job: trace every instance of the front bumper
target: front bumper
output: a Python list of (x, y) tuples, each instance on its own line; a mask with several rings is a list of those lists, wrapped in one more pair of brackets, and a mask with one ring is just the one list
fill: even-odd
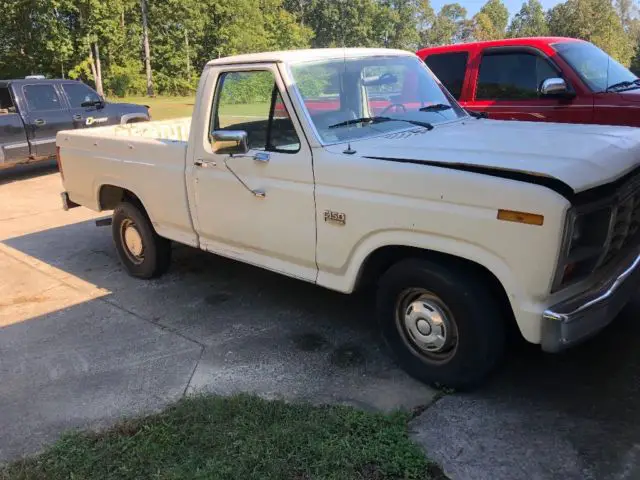
[(608, 325), (618, 314), (638, 290), (640, 283), (640, 252), (636, 248), (602, 280), (588, 290), (552, 306), (544, 312), (543, 316), (541, 346), (544, 351), (551, 352), (558, 352), (589, 338)]

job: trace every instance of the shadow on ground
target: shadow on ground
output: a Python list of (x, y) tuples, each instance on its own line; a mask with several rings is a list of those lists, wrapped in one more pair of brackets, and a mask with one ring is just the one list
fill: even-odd
[(50, 174), (57, 171), (57, 165), (55, 160), (48, 160), (30, 164), (16, 165), (16, 166), (0, 169), (0, 186), (7, 183), (23, 180), (29, 178), (33, 178)]

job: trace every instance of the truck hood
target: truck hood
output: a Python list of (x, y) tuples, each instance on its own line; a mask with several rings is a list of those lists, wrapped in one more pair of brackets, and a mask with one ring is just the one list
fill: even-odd
[[(527, 176), (561, 182), (574, 194), (615, 181), (640, 166), (640, 128), (611, 126), (524, 122), (472, 119), (438, 126), (430, 131), (420, 127), (367, 139), (352, 141), (351, 146), (358, 156), (380, 159), (419, 163), (504, 176)], [(343, 144), (329, 147), (332, 151), (341, 152), (345, 149)]]
[(620, 92), (616, 93), (622, 100), (632, 102), (640, 102), (640, 88), (637, 88)]

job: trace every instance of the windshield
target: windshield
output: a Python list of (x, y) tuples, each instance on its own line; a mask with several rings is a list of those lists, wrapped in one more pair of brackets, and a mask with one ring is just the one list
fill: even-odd
[(593, 92), (603, 92), (614, 86), (627, 83), (632, 83), (638, 78), (625, 67), (616, 61), (599, 48), (592, 44), (587, 42), (564, 42), (553, 45), (555, 49), (564, 60), (574, 69)]
[(465, 112), (435, 79), (427, 68), (416, 56), (373, 56), (371, 57), (330, 59), (319, 61), (298, 63), (290, 65), (295, 87), (298, 91), (310, 118), (324, 143), (335, 143), (420, 126), (429, 128), (434, 124), (457, 119), (466, 116)]

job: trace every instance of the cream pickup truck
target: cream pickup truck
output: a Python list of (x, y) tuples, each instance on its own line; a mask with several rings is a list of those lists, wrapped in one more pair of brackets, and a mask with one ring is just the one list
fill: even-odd
[(64, 184), (63, 208), (81, 205), (96, 211), (113, 211), (112, 234), (119, 257), (130, 274), (144, 279), (158, 276), (169, 268), (172, 240), (345, 293), (369, 286), (376, 287), (375, 307), (382, 334), (403, 369), (422, 381), (464, 389), (479, 384), (499, 363), (513, 325), (528, 342), (539, 344), (544, 351), (557, 352), (586, 339), (608, 325), (636, 292), (640, 279), (640, 128), (491, 121), (463, 110), (419, 58), (407, 52), (383, 49), (322, 49), (305, 51), (272, 52), (217, 59), (207, 64), (200, 81), (192, 118), (61, 132), (57, 135), (58, 157)]

